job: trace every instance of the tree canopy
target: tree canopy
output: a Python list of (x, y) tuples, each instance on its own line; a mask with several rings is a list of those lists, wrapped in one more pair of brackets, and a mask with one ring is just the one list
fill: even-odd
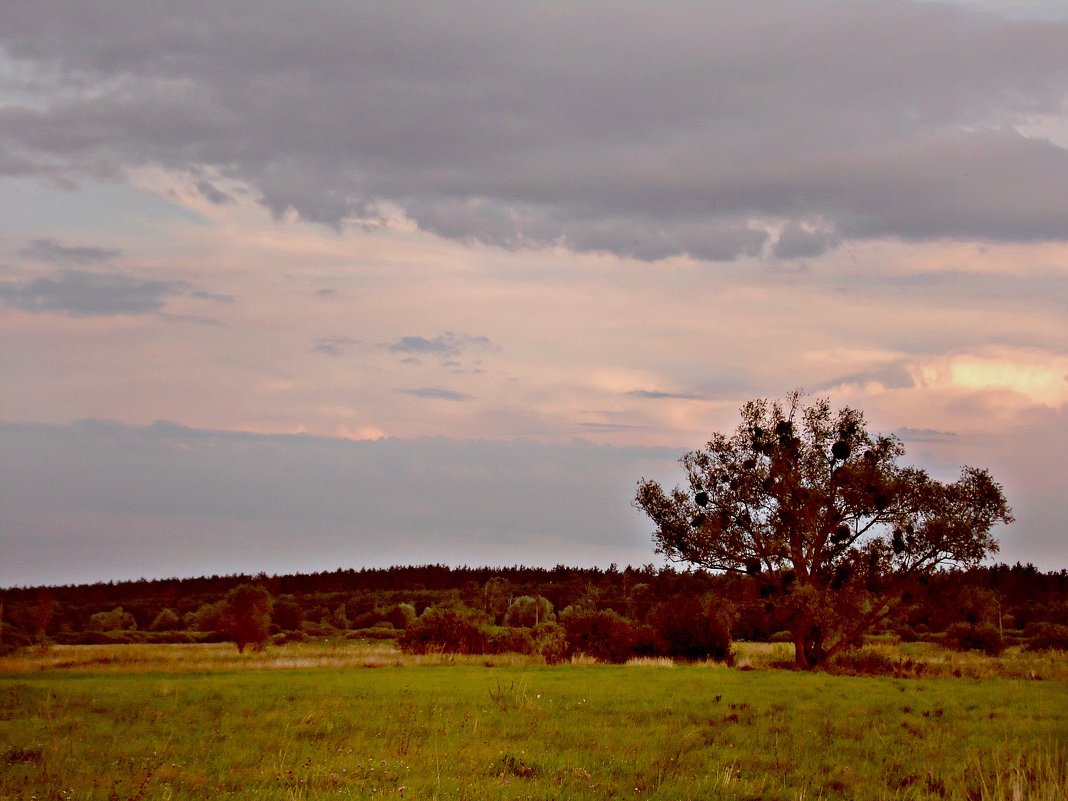
[(741, 422), (731, 435), (715, 433), (705, 447), (681, 457), (689, 485), (667, 491), (654, 481), (640, 481), (635, 502), (654, 521), (656, 550), (670, 560), (750, 576), (770, 605), (786, 608), (798, 666), (811, 668), (856, 641), (885, 615), (915, 579), (944, 565), (973, 566), (999, 549), (990, 531), (995, 524), (1012, 522), (1012, 514), (1000, 487), (985, 470), (966, 466), (954, 483), (939, 482), (920, 469), (898, 464), (905, 450), (895, 436), (869, 434), (862, 412), (846, 407), (834, 412), (826, 398), (808, 404), (797, 390), (784, 401), (752, 400), (741, 408)]

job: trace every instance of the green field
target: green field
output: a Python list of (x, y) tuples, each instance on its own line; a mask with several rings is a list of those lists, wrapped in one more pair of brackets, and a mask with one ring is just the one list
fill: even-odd
[(339, 648), (286, 647), (239, 657), (230, 646), (120, 646), (58, 649), (0, 663), (0, 799), (375, 798), (507, 799), (818, 799), (949, 798), (1062, 799), (1068, 796), (1068, 683), (1061, 679), (847, 677), (764, 669), (744, 670), (702, 665), (539, 665), (500, 657), (489, 666), (476, 660), (405, 658), (381, 646), (351, 645)]

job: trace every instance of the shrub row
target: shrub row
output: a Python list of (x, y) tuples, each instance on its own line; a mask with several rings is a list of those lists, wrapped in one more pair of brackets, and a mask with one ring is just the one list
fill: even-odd
[(650, 615), (657, 625), (635, 622), (611, 610), (564, 610), (557, 622), (547, 621), (524, 627), (492, 626), (484, 615), (463, 606), (441, 606), (428, 608), (397, 640), (401, 648), (410, 653), (446, 652), (473, 654), (487, 654), (509, 652), (540, 655), (550, 664), (577, 654), (583, 654), (605, 662), (622, 663), (635, 656), (669, 656), (686, 659), (729, 659), (731, 654), (730, 615), (710, 615), (703, 612), (699, 605), (692, 616), (674, 614)]

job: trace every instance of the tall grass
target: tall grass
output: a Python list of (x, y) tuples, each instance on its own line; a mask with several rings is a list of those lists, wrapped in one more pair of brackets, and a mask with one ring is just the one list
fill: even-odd
[(0, 666), (0, 799), (191, 799), (195, 798), (304, 799), (320, 798), (537, 799), (657, 798), (662, 799), (1050, 799), (1067, 797), (1068, 692), (1063, 681), (949, 678), (894, 679), (683, 665), (664, 670), (590, 664), (547, 666), (516, 660), (509, 664), (433, 656), (417, 661), (368, 646), (349, 648), (322, 643), (239, 656), (233, 648), (165, 646), (163, 651), (60, 651)]

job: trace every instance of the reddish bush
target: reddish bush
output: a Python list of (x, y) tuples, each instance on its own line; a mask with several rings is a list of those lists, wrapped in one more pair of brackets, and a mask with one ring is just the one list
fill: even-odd
[(612, 610), (596, 611), (576, 611), (570, 608), (562, 612), (559, 619), (565, 629), (570, 653), (581, 653), (605, 662), (623, 663), (632, 656), (639, 641), (639, 633), (635, 624)]
[(480, 614), (466, 607), (437, 606), (427, 608), (420, 617), (405, 629), (404, 633), (398, 640), (398, 645), (406, 652), (419, 654), (436, 651), (469, 654), (486, 653), (489, 639)]

